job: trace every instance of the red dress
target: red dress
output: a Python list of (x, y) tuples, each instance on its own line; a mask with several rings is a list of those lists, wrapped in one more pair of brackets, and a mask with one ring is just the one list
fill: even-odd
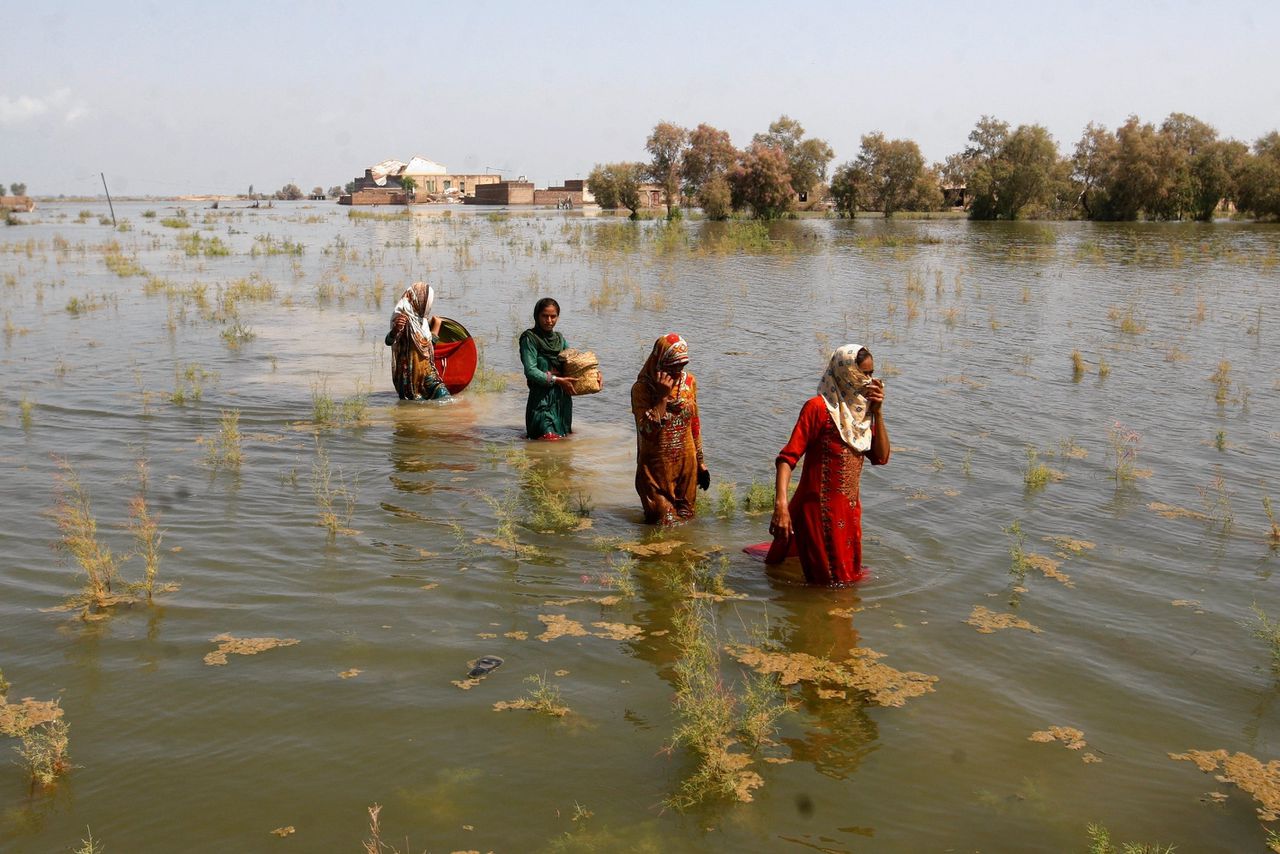
[(870, 459), (873, 464), (884, 464), (888, 459), (879, 460), (851, 448), (843, 442), (821, 396), (815, 396), (805, 403), (788, 442), (776, 458), (795, 468), (802, 456), (805, 461), (799, 485), (788, 506), (795, 535), (789, 539), (776, 536), (766, 556), (766, 563), (778, 563), (788, 556), (798, 555), (807, 581), (812, 584), (831, 586), (856, 582), (864, 576), (861, 559), (861, 506), (859, 496), (859, 483), (864, 460)]

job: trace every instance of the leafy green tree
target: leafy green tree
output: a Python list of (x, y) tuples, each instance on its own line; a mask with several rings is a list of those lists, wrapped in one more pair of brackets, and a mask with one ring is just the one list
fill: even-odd
[(732, 210), (732, 191), (728, 180), (724, 173), (716, 173), (698, 189), (697, 198), (699, 205), (708, 219), (717, 220), (727, 219)]
[[(723, 177), (734, 164), (739, 155), (727, 132), (703, 123), (690, 132), (689, 139), (682, 165), (682, 175), (685, 195), (690, 198), (699, 197), (705, 184), (717, 176)], [(700, 199), (700, 205), (706, 210)]]
[(1236, 202), (1239, 210), (1250, 214), (1257, 219), (1280, 219), (1280, 133), (1273, 131), (1255, 142), (1252, 155), (1247, 158), (1239, 170), (1237, 182)]
[[(12, 195), (19, 196), (24, 196), (26, 193), (27, 187), (26, 183), (16, 182), (10, 185), (10, 188)], [(0, 188), (4, 185), (0, 184)]]
[(850, 213), (861, 206), (879, 210), (887, 218), (897, 211), (907, 209), (935, 209), (941, 205), (941, 193), (938, 187), (939, 179), (934, 171), (926, 168), (924, 157), (915, 141), (904, 139), (889, 140), (880, 131), (862, 136), (860, 150), (856, 160), (839, 168), (839, 181), (833, 180), (833, 196), (839, 184), (840, 197), (836, 206)]
[(402, 176), (400, 179), (400, 183), (408, 197), (409, 201), (413, 202), (417, 184), (416, 180), (410, 176)]
[(804, 127), (797, 121), (784, 115), (769, 125), (767, 133), (753, 136), (753, 144), (761, 144), (778, 148), (784, 153), (788, 166), (789, 180), (796, 193), (808, 193), (825, 180), (827, 167), (834, 156), (834, 150), (824, 141), (816, 138), (804, 139)]
[(1131, 115), (1116, 132), (1117, 145), (1114, 164), (1108, 189), (1109, 209), (1104, 219), (1123, 221), (1137, 220), (1143, 210), (1157, 210), (1160, 206), (1159, 199), (1163, 182), (1158, 168), (1160, 143), (1156, 129), (1149, 123), (1143, 124), (1136, 115)]
[(343, 188), (346, 194), (350, 194), (354, 193), (358, 185), (358, 180), (352, 180), (347, 183)]
[(647, 167), (647, 173), (654, 181), (662, 186), (668, 217), (672, 215), (673, 203), (679, 194), (683, 159), (690, 133), (684, 128), (669, 122), (659, 122), (646, 141), (646, 149), (652, 158)]
[(782, 149), (762, 142), (753, 142), (727, 176), (731, 189), (732, 202), (735, 209), (749, 207), (756, 218), (771, 219), (781, 217), (792, 209), (794, 192), (790, 180), (789, 168), (786, 156)]
[(334, 185), (329, 188), (326, 194), (328, 197), (335, 198), (343, 195), (343, 187), (339, 185)]
[(1071, 159), (1073, 178), (1080, 188), (1079, 201), (1086, 218), (1096, 220), (1108, 219), (1106, 215), (1111, 209), (1109, 193), (1117, 157), (1118, 145), (1115, 137), (1103, 126), (1090, 122), (1086, 127)]
[(864, 174), (858, 167), (857, 162), (851, 161), (840, 165), (832, 174), (830, 192), (837, 214), (842, 217), (846, 216), (853, 217), (859, 208), (864, 206), (867, 189), (864, 183)]
[(647, 167), (643, 163), (621, 162), (595, 166), (589, 175), (587, 181), (588, 186), (600, 206), (606, 209), (627, 208), (635, 219), (640, 203), (640, 184)]
[(297, 200), (303, 198), (303, 193), (299, 187), (293, 183), (288, 183), (274, 194), (275, 199), (280, 200)]
[(972, 198), (969, 215), (975, 219), (1015, 219), (1029, 206), (1048, 206), (1054, 199), (1055, 174), (1066, 174), (1064, 166), (1061, 170), (1056, 145), (1045, 127), (1038, 125), (1022, 125), (1011, 132), (1006, 122), (984, 115), (979, 119), (969, 137), (970, 144), (960, 156), (949, 159), (942, 169), (948, 179), (962, 178)]

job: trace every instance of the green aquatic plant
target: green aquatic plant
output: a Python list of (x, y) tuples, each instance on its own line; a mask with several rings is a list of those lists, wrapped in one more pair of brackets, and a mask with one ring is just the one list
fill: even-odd
[(617, 592), (621, 597), (629, 599), (637, 595), (638, 589), (634, 576), (634, 570), (638, 567), (638, 562), (635, 558), (628, 555), (616, 558), (611, 555), (606, 560), (609, 569), (601, 578), (601, 583)]
[(319, 511), (317, 524), (326, 530), (331, 541), (340, 533), (347, 532), (354, 514), (356, 503), (356, 485), (348, 486), (341, 468), (333, 470), (326, 448), (318, 441), (316, 447), (316, 458), (313, 462), (311, 482), (313, 495)]
[(1100, 380), (1104, 380), (1109, 377), (1111, 371), (1111, 367), (1104, 357), (1100, 357), (1098, 365), (1098, 375)]
[(522, 522), (527, 527), (537, 531), (562, 533), (579, 528), (584, 518), (591, 514), (591, 501), (581, 493), (573, 493), (556, 485), (564, 476), (563, 468), (557, 465), (535, 467), (525, 454), (512, 455), (513, 465), (520, 473), (520, 483), (524, 509)]
[(532, 688), (527, 692), (523, 707), (539, 713), (555, 717), (562, 717), (569, 712), (568, 707), (564, 705), (559, 687), (550, 683), (547, 679), (545, 674), (535, 674), (525, 678), (525, 682), (532, 684)]
[(758, 481), (753, 478), (752, 482), (748, 487), (742, 503), (744, 512), (750, 515), (754, 515), (772, 511), (774, 504), (774, 487), (767, 483)]
[(1206, 485), (1196, 487), (1205, 510), (1204, 515), (1210, 522), (1210, 527), (1220, 526), (1222, 533), (1227, 534), (1234, 524), (1234, 517), (1231, 502), (1230, 492), (1222, 475), (1218, 474)]
[(160, 220), (160, 224), (165, 227), (177, 229), (183, 229), (191, 227), (190, 221), (184, 216), (174, 217), (165, 217)]
[(68, 754), (69, 740), (69, 725), (60, 717), (26, 729), (20, 735), (20, 745), (15, 748), (33, 785), (48, 787), (53, 785), (57, 779), (72, 768)]
[(966, 450), (961, 463), (961, 470), (965, 477), (972, 477), (972, 463), (974, 452), (972, 448)]
[(1227, 447), (1226, 431), (1220, 430), (1215, 434), (1214, 443), (1214, 447), (1220, 452), (1224, 452)]
[(1140, 433), (1129, 428), (1121, 422), (1117, 421), (1109, 428), (1108, 435), (1111, 452), (1112, 474), (1118, 485), (1130, 482), (1138, 477), (1137, 459), (1142, 438)]
[(81, 847), (74, 850), (73, 854), (102, 854), (106, 850), (104, 845), (100, 844), (100, 840), (95, 840), (89, 827), (86, 826), (87, 839), (81, 839)]
[(1268, 540), (1273, 549), (1280, 547), (1280, 523), (1277, 522), (1277, 518), (1273, 509), (1270, 496), (1264, 495), (1262, 498), (1262, 505), (1269, 524)]
[(1229, 398), (1231, 382), (1231, 372), (1232, 366), (1229, 360), (1222, 359), (1218, 364), (1213, 374), (1209, 378), (1215, 387), (1215, 401), (1220, 407), (1225, 406)]
[(1072, 372), (1074, 382), (1079, 382), (1087, 371), (1087, 365), (1082, 355), (1079, 350), (1073, 350), (1071, 354)]
[(1090, 823), (1086, 830), (1089, 840), (1089, 854), (1174, 854), (1174, 846), (1162, 846), (1158, 844), (1120, 843), (1118, 849), (1111, 839), (1110, 835), (1105, 827)]
[(249, 327), (245, 325), (237, 318), (232, 325), (222, 330), (220, 334), (224, 342), (230, 350), (237, 351), (245, 344), (253, 340), (257, 337), (255, 332)]
[(1250, 609), (1253, 614), (1253, 621), (1241, 625), (1249, 630), (1254, 638), (1264, 641), (1268, 646), (1272, 661), (1272, 670), (1280, 675), (1280, 620), (1274, 620), (1254, 601)]
[(33, 422), (33, 414), (35, 403), (25, 393), (19, 403), (20, 422), (24, 432), (30, 432)]
[(135, 538), (135, 554), (144, 561), (144, 579), (138, 586), (145, 594), (148, 601), (152, 600), (161, 559), (160, 546), (163, 536), (157, 519), (151, 514), (144, 494), (140, 494), (131, 501), (129, 527)]
[(716, 515), (722, 518), (732, 518), (736, 513), (738, 505), (736, 489), (736, 484), (731, 482), (722, 482), (717, 486), (716, 501)]
[(119, 562), (98, 538), (97, 523), (92, 511), (89, 493), (68, 461), (60, 459), (53, 515), (60, 534), (58, 547), (70, 556), (87, 577), (83, 591), (67, 603), (73, 606), (83, 606), (86, 617), (91, 608), (104, 608), (121, 600), (112, 588), (119, 585)]
[(508, 384), (508, 377), (493, 370), (487, 365), (485, 347), (477, 341), (478, 357), (478, 362), (476, 371), (471, 381), (468, 385), (466, 391), (474, 394), (493, 393), (505, 391)]
[(1029, 446), (1026, 450), (1027, 463), (1024, 472), (1024, 484), (1027, 490), (1034, 491), (1041, 489), (1049, 483), (1062, 479), (1062, 473), (1051, 468), (1039, 460), (1039, 453), (1037, 449)]
[(138, 262), (136, 257), (127, 257), (117, 249), (104, 254), (104, 262), (109, 270), (116, 275), (122, 278), (134, 276), (147, 276), (147, 271)]
[(1025, 535), (1021, 527), (1020, 520), (1016, 520), (1002, 529), (1010, 541), (1009, 553), (1011, 561), (1010, 572), (1019, 583), (1024, 579), (1030, 566), (1028, 555), (1025, 549)]
[(240, 414), (239, 410), (221, 410), (218, 434), (207, 443), (205, 463), (216, 471), (223, 468), (238, 472), (243, 460), (241, 445), (241, 436), (238, 425)]

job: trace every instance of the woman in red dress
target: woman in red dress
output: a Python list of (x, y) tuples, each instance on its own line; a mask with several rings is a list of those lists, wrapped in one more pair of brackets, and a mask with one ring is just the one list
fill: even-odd
[[(861, 557), (861, 509), (859, 483), (864, 460), (880, 466), (889, 461), (890, 444), (882, 412), (883, 384), (873, 379), (874, 362), (869, 350), (852, 344), (836, 350), (818, 387), (818, 394), (804, 404), (789, 441), (776, 458), (775, 508), (769, 529), (774, 538), (765, 560), (771, 565), (798, 554), (807, 582), (818, 585), (836, 586), (857, 582), (864, 574)], [(803, 456), (805, 461), (799, 487), (790, 502), (786, 500), (792, 471)]]

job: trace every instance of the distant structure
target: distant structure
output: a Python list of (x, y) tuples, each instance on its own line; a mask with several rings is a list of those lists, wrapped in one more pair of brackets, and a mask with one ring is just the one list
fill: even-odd
[[(501, 182), (503, 176), (496, 174), (452, 173), (443, 165), (416, 155), (407, 163), (393, 159), (385, 160), (366, 169), (363, 176), (357, 178), (352, 192), (339, 198), (339, 204), (359, 205), (463, 202), (480, 187)], [(415, 188), (407, 192), (403, 184), (406, 178), (412, 179)]]
[(560, 185), (536, 190), (533, 183), (525, 180), (503, 181), (477, 187), (474, 196), (465, 199), (467, 204), (488, 205), (530, 205), (546, 207), (579, 208), (596, 205), (596, 201), (583, 179), (569, 179)]
[(28, 196), (8, 196), (0, 195), (0, 210), (28, 212), (35, 210), (35, 204), (33, 199)]

